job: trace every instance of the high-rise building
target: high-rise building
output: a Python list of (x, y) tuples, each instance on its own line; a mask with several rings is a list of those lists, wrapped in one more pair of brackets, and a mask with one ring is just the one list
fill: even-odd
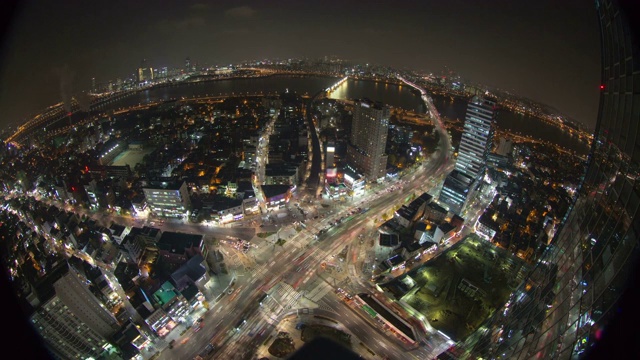
[(191, 70), (191, 62), (189, 57), (187, 57), (185, 61), (185, 69), (184, 67), (185, 72), (190, 72)]
[(138, 81), (141, 82), (152, 80), (154, 79), (154, 72), (153, 68), (149, 67), (147, 63), (145, 58), (141, 63), (140, 67), (138, 69)]
[(183, 217), (190, 208), (190, 199), (187, 187), (186, 182), (182, 181), (180, 182), (153, 182), (147, 187), (143, 188), (147, 204), (153, 213), (159, 216), (172, 217)]
[(43, 337), (51, 352), (60, 358), (66, 359), (83, 358), (98, 358), (114, 347), (106, 340), (118, 330), (119, 326), (114, 316), (106, 309), (89, 289), (87, 285), (73, 267), (65, 262), (54, 267), (44, 280), (36, 285), (35, 296), (30, 299), (35, 310), (29, 319), (37, 332)]
[[(599, 355), (618, 358), (613, 352), (624, 349), (626, 358), (638, 358), (637, 329), (632, 321), (637, 303), (626, 304), (638, 283), (631, 284), (630, 279), (637, 278), (640, 228), (640, 184), (639, 180), (640, 142), (640, 53), (638, 18), (630, 22), (629, 16), (638, 16), (638, 12), (630, 12), (633, 1), (597, 0), (596, 5), (600, 21), (602, 45), (602, 75), (599, 115), (586, 173), (580, 186), (574, 203), (565, 216), (560, 229), (522, 286), (513, 293), (510, 300), (479, 333), (475, 343), (467, 343), (466, 348), (479, 356), (491, 358), (526, 359), (571, 359), (583, 357), (603, 358)], [(620, 339), (615, 346), (606, 346), (607, 351), (600, 352), (603, 337), (609, 345), (614, 338)]]
[(464, 173), (454, 169), (445, 179), (439, 198), (440, 202), (448, 205), (450, 211), (456, 214), (459, 214), (466, 203), (467, 197), (474, 183), (475, 179)]
[(388, 106), (378, 102), (373, 102), (367, 99), (354, 101), (354, 108), (352, 130), (349, 146), (347, 150), (347, 163), (351, 164), (356, 169), (363, 172), (368, 181), (374, 181), (385, 176), (386, 172), (387, 157), (385, 150), (389, 124), (390, 110)]
[(494, 126), (493, 126), (496, 102), (476, 96), (475, 96), (469, 101), (465, 118), (464, 129), (458, 151), (458, 155), (455, 166), (455, 169), (475, 179), (482, 175), (484, 171), (487, 157), (491, 149), (493, 138)]
[(486, 161), (492, 146), (494, 129), (495, 102), (474, 95), (469, 101), (465, 118), (465, 123), (454, 170), (446, 178), (439, 198), (440, 202), (447, 205), (452, 213), (459, 214), (464, 206), (468, 197), (473, 191), (474, 184), (481, 179), (485, 171)]

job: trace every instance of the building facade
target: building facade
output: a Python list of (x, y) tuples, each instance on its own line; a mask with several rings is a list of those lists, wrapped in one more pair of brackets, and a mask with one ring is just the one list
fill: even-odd
[(352, 129), (349, 146), (347, 150), (347, 162), (357, 169), (363, 172), (368, 181), (374, 181), (385, 176), (386, 172), (387, 157), (385, 150), (389, 124), (390, 112), (389, 107), (378, 102), (373, 102), (367, 99), (354, 101), (354, 107)]
[(148, 207), (155, 215), (167, 217), (180, 217), (185, 215), (190, 208), (190, 199), (186, 183), (185, 181), (172, 183), (166, 182), (151, 183), (149, 187), (143, 189)]
[(29, 301), (35, 310), (29, 318), (35, 329), (42, 337), (52, 353), (63, 359), (83, 359), (91, 357), (98, 358), (111, 350), (115, 350), (108, 340), (118, 330), (119, 326), (114, 316), (106, 309), (89, 289), (85, 282), (73, 268), (65, 262), (55, 267), (43, 282), (35, 286), (35, 296)]
[(104, 353), (105, 348), (113, 347), (105, 338), (91, 328), (71, 312), (71, 310), (56, 295), (42, 305), (37, 311), (33, 313), (30, 319), (33, 326), (43, 339), (52, 353), (56, 356), (63, 359), (83, 359), (91, 357), (98, 358)]
[(478, 96), (473, 96), (468, 104), (465, 120), (464, 129), (458, 151), (458, 155), (454, 169), (466, 174), (475, 179), (481, 176), (484, 171), (487, 158), (492, 146), (493, 141), (495, 110), (496, 103), (494, 101), (482, 98)]
[[(596, 5), (600, 20), (602, 44), (602, 76), (599, 114), (587, 170), (575, 201), (563, 219), (562, 226), (520, 289), (513, 293), (510, 300), (484, 331), (480, 331), (477, 342), (466, 346), (475, 354), (497, 358), (520, 359), (540, 358), (551, 359), (572, 359), (590, 355), (599, 349), (598, 344), (606, 333), (622, 339), (627, 331), (635, 332), (633, 328), (617, 331), (607, 327), (628, 316), (620, 306), (624, 293), (634, 286), (630, 281), (637, 270), (639, 250), (638, 241), (640, 229), (640, 184), (638, 180), (640, 164), (640, 55), (638, 44), (638, 24), (628, 20), (630, 1), (597, 0)], [(637, 357), (637, 343), (619, 342), (619, 348), (635, 351)], [(625, 358), (637, 358), (630, 354)], [(610, 353), (605, 356), (617, 357)]]
[(458, 215), (462, 210), (467, 200), (468, 195), (475, 180), (467, 174), (454, 169), (445, 179), (439, 198), (439, 202), (449, 207), (449, 211), (450, 211)]

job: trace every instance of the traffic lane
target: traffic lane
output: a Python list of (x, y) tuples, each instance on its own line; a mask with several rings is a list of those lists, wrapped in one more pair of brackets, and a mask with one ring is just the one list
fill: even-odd
[[(233, 304), (228, 300), (230, 296), (225, 296), (218, 304), (222, 305), (214, 309), (210, 310), (203, 315), (203, 319), (204, 325), (202, 329), (196, 332), (192, 328), (187, 330), (184, 335), (177, 339), (174, 349), (167, 349), (162, 353), (161, 358), (174, 359), (191, 359), (197, 355), (211, 342), (215, 344), (215, 339), (221, 334), (219, 330), (222, 325), (231, 322), (237, 315), (236, 311), (231, 310), (233, 307), (245, 305), (246, 301), (237, 304)], [(219, 311), (223, 309), (229, 309), (229, 311)], [(226, 303), (222, 304), (227, 299)]]
[(393, 359), (402, 359), (407, 351), (381, 331), (377, 326), (373, 326), (362, 318), (351, 308), (336, 296), (334, 292), (329, 292), (321, 301), (325, 304), (333, 309), (337, 310), (338, 319), (364, 343), (369, 348), (375, 352), (379, 356), (386, 356)]
[(199, 233), (204, 235), (208, 235), (216, 237), (229, 236), (237, 237), (246, 240), (251, 240), (256, 233), (256, 229), (252, 227), (228, 227), (206, 226), (198, 224), (179, 223), (167, 222), (163, 222), (165, 223), (153, 225), (147, 225), (152, 227), (159, 228), (163, 231), (168, 231), (190, 233)]
[[(232, 300), (230, 295), (225, 295), (207, 314), (206, 320), (214, 325), (205, 332), (205, 327), (197, 333), (184, 344), (179, 345), (191, 345), (165, 350), (160, 357), (169, 359), (178, 358), (189, 358), (197, 355), (198, 349), (204, 348), (210, 341), (212, 334), (214, 343), (220, 341), (222, 336), (228, 332), (227, 328), (239, 320), (240, 316), (253, 314), (251, 306), (256, 304), (248, 303), (248, 299), (254, 298), (262, 286), (257, 286), (264, 282), (264, 279), (258, 278), (253, 278), (247, 285), (243, 287), (236, 297)], [(269, 272), (281, 275), (285, 266), (292, 261), (298, 254), (288, 252), (282, 262), (273, 262), (268, 268)], [(236, 285), (240, 287), (241, 280), (236, 280)], [(179, 350), (173, 353), (172, 350)]]

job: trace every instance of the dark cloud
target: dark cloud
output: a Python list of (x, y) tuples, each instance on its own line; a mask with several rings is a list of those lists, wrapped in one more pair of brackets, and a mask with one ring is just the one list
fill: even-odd
[(0, 73), (0, 123), (15, 123), (25, 121), (27, 116), (63, 99), (59, 77), (54, 69), (66, 66), (74, 75), (66, 86), (76, 92), (89, 88), (91, 77), (99, 82), (132, 76), (143, 58), (152, 66), (181, 66), (187, 56), (201, 64), (228, 64), (250, 59), (337, 56), (353, 60), (440, 73), (443, 69), (455, 71), (469, 81), (502, 88), (550, 105), (574, 119), (593, 125), (597, 114), (600, 52), (597, 16), (592, 2), (580, 0), (542, 0), (534, 1), (488, 0), (480, 2), (467, 0), (369, 1), (328, 0), (317, 2), (285, 0), (236, 2), (225, 0), (213, 2), (194, 0), (152, 2), (148, 0), (96, 2), (69, 0), (62, 2), (34, 0), (25, 3), (24, 12), (13, 21), (13, 31), (7, 35)]
[(229, 9), (225, 11), (225, 15), (229, 17), (236, 18), (249, 18), (253, 17), (256, 12), (252, 7), (248, 6), (244, 6), (236, 7)]
[(196, 4), (192, 4), (189, 8), (196, 11), (207, 10), (211, 8), (212, 7), (208, 4), (202, 3), (194, 3)]

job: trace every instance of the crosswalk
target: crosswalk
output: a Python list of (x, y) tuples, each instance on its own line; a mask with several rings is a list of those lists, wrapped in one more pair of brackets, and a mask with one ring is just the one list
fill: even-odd
[(301, 296), (301, 294), (297, 291), (290, 285), (286, 283), (282, 282), (275, 285), (272, 293), (273, 297), (279, 305), (280, 311), (284, 311), (289, 310), (295, 308), (296, 303)]
[(327, 283), (323, 281), (321, 281), (309, 292), (305, 295), (306, 298), (312, 301), (317, 303), (320, 299), (324, 297), (328, 292), (332, 290), (332, 287)]
[(268, 272), (268, 268), (266, 267), (258, 267), (251, 270), (251, 278), (256, 277), (260, 278), (264, 276)]
[(319, 309), (331, 312), (335, 312), (335, 310), (329, 306), (324, 304), (320, 304), (318, 307)]

